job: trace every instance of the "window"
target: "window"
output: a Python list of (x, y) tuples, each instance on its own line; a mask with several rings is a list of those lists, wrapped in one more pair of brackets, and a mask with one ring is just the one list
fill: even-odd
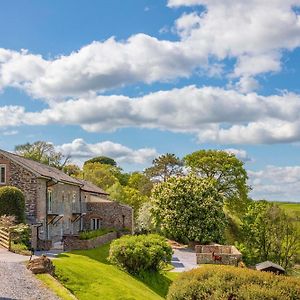
[(65, 204), (65, 196), (64, 191), (62, 191), (62, 195), (61, 208), (61, 214), (64, 214)]
[(0, 184), (5, 184), (6, 182), (6, 165), (0, 165)]
[(52, 212), (53, 207), (52, 206), (53, 202), (52, 204), (53, 196), (53, 194), (51, 189), (48, 189), (47, 192), (48, 208), (48, 212)]
[(89, 229), (94, 230), (100, 229), (101, 225), (101, 220), (98, 218), (92, 218), (90, 222), (91, 222), (91, 228)]
[(75, 212), (76, 212), (76, 192), (73, 193), (72, 202), (72, 211)]

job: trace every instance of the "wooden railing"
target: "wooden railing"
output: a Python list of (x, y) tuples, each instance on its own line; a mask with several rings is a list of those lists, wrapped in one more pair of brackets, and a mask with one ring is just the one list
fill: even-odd
[(0, 246), (1, 246), (9, 250), (11, 249), (11, 234), (9, 230), (5, 228), (1, 227), (0, 230)]

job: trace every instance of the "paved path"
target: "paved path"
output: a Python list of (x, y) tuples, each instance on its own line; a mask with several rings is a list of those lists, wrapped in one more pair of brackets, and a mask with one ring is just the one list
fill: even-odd
[(172, 262), (171, 262), (174, 267), (173, 272), (181, 272), (190, 270), (199, 267), (196, 263), (196, 256), (195, 252), (191, 249), (185, 248), (181, 249), (173, 249), (174, 253), (172, 258)]
[(16, 254), (10, 252), (5, 249), (0, 248), (0, 299), (3, 300), (56, 300), (60, 299), (50, 291), (28, 270), (27, 270), (24, 262), (29, 259), (29, 257)]

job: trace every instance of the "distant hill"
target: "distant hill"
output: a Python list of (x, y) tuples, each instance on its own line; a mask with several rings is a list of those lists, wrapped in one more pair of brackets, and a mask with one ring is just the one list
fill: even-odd
[(286, 211), (286, 213), (290, 215), (291, 216), (299, 218), (298, 222), (299, 221), (300, 223), (300, 202), (296, 203), (290, 202), (275, 202), (278, 206)]

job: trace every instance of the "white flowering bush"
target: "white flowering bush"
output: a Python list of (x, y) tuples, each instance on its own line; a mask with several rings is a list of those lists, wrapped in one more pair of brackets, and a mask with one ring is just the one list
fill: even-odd
[(152, 195), (152, 213), (155, 224), (165, 236), (184, 242), (195, 241), (203, 243), (216, 242), (222, 242), (226, 219), (223, 209), (223, 199), (218, 191), (215, 180), (204, 179), (190, 175), (185, 177), (171, 178), (166, 182), (158, 184), (154, 187)]

